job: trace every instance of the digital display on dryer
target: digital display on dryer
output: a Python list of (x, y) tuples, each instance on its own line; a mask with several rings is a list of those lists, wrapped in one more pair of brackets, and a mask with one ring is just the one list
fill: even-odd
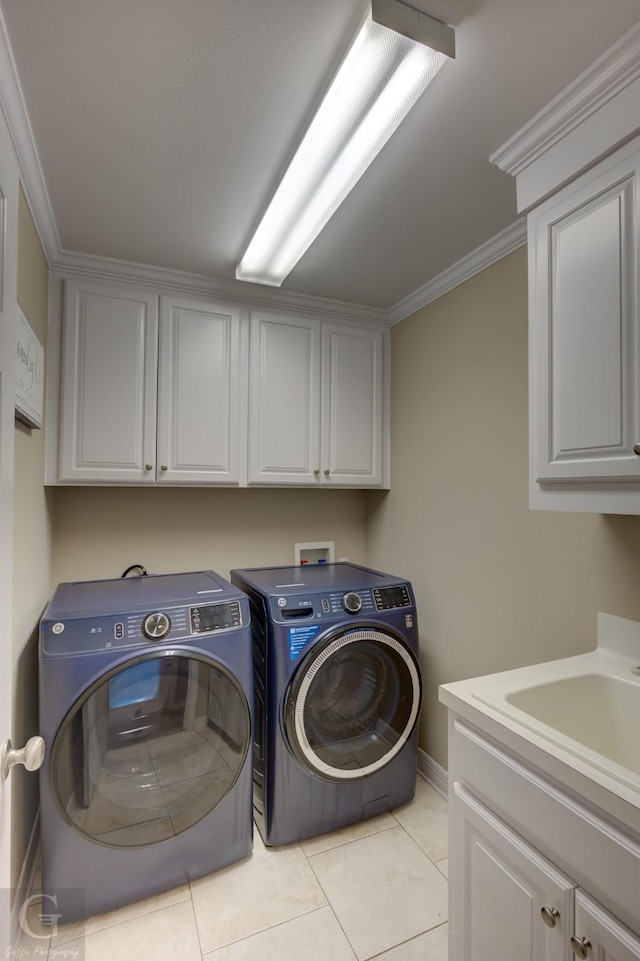
[(227, 603), (190, 608), (191, 632), (195, 634), (206, 633), (229, 628), (242, 626), (242, 617), (239, 601), (235, 601)]
[(411, 602), (406, 584), (400, 586), (374, 589), (374, 597), (377, 610), (387, 610), (409, 606)]

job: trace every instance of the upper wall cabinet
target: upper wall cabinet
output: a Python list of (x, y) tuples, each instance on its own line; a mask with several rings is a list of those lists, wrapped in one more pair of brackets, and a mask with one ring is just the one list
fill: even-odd
[(240, 482), (243, 439), (241, 412), (242, 361), (240, 347), (240, 311), (234, 308), (152, 294), (146, 291), (73, 281), (66, 281), (63, 328), (62, 388), (59, 463), (60, 483), (136, 484), (236, 484)]
[(536, 209), (529, 217), (530, 289), (532, 397), (532, 452), (536, 484), (640, 480), (639, 333), (638, 300), (638, 242), (640, 238), (640, 141), (611, 156)]
[(158, 298), (146, 292), (125, 288), (117, 289), (68, 280), (65, 291), (60, 438), (60, 480), (64, 482), (151, 483), (155, 482), (158, 331)]
[[(385, 328), (263, 311), (164, 294), (149, 289), (54, 277), (52, 281), (48, 371), (47, 484), (151, 485), (261, 485), (330, 487), (388, 487), (388, 332)], [(62, 316), (54, 308), (61, 300), (64, 289)]]
[(241, 479), (246, 438), (246, 407), (243, 403), (245, 360), (242, 353), (240, 311), (236, 308), (162, 296), (161, 301), (158, 378), (157, 430), (157, 477), (159, 482), (178, 484), (238, 484)]
[(250, 484), (357, 487), (376, 487), (385, 485), (387, 435), (384, 368), (387, 331), (355, 325), (344, 325), (264, 311), (252, 311), (250, 323), (250, 368), (248, 480)]
[(626, 35), (491, 158), (516, 178), (519, 209), (527, 213), (529, 256), (530, 502), (531, 508), (640, 514), (640, 294), (640, 24)]

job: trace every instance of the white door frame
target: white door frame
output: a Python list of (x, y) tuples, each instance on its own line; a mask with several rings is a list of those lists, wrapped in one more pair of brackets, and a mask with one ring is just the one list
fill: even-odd
[[(3, 665), (0, 675), (0, 743), (12, 736), (13, 694), (15, 687), (15, 672), (13, 634), (13, 526), (14, 504), (14, 422), (17, 285), (17, 245), (19, 178), (18, 162), (4, 115), (0, 110), (0, 245), (0, 610), (2, 614), (0, 636), (0, 655)], [(12, 881), (11, 850), (11, 776), (0, 784), (0, 950), (3, 956), (11, 938), (11, 898), (9, 893)]]

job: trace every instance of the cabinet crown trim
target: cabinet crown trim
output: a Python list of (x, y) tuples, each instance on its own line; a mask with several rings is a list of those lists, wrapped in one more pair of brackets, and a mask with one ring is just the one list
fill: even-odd
[(623, 35), (619, 41), (611, 47), (490, 157), (490, 162), (497, 165), (501, 170), (516, 176), (548, 150), (600, 109), (640, 76), (640, 23)]

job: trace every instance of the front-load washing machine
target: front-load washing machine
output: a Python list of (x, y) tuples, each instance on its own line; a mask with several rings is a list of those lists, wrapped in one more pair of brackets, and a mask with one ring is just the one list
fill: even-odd
[(231, 571), (231, 580), (250, 597), (254, 646), (254, 816), (266, 845), (278, 845), (318, 835), (396, 807), (414, 797), (417, 773), (417, 724), (421, 703), (421, 684), (416, 607), (411, 584), (403, 579), (348, 563)]
[(154, 894), (206, 874), (249, 855), (252, 848), (252, 665), (249, 603), (245, 595), (211, 570), (189, 573), (60, 584), (43, 616), (40, 631), (40, 730), (48, 750), (40, 773), (43, 894), (52, 902), (61, 922), (98, 913)]

